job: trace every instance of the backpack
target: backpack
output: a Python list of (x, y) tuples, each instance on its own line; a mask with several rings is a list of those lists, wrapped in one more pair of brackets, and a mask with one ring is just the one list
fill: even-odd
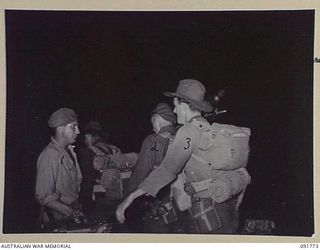
[(197, 127), (203, 131), (202, 135), (200, 138), (198, 150), (193, 156), (195, 158), (200, 161), (209, 165), (211, 169), (220, 170), (234, 170), (247, 167), (247, 165), (249, 154), (249, 139), (252, 131), (248, 128), (243, 127), (239, 127), (232, 125), (213, 123), (212, 125), (204, 123), (200, 121), (194, 120), (193, 122)]
[[(239, 198), (237, 204), (237, 208), (240, 205), (246, 188), (251, 181), (251, 177), (245, 168), (247, 165), (249, 154), (249, 142), (251, 130), (248, 128), (231, 125), (215, 123), (211, 125), (209, 123), (193, 119), (192, 124), (202, 131), (199, 141), (198, 150), (191, 155), (192, 159), (192, 164), (196, 164), (200, 161), (199, 168), (206, 167), (206, 169), (199, 169), (200, 172), (209, 174), (208, 169), (211, 169), (210, 174), (207, 179), (197, 182), (190, 182), (196, 193), (203, 197), (211, 198), (214, 202), (221, 203), (226, 201), (234, 196), (239, 194)], [(184, 187), (187, 180), (180, 175), (171, 186), (173, 196), (177, 202), (180, 210), (183, 211), (191, 207), (191, 199), (185, 191)]]
[(198, 150), (192, 154), (195, 165), (198, 160), (201, 164), (198, 166), (208, 166), (211, 171), (211, 176), (208, 176), (208, 179), (198, 182), (191, 182), (197, 193), (207, 190), (205, 194), (210, 197), (216, 202), (221, 203), (240, 193), (241, 200), (247, 186), (252, 179), (246, 169), (249, 155), (249, 142), (251, 131), (249, 128), (239, 127), (233, 125), (214, 123), (211, 125), (194, 119), (193, 124), (202, 131), (199, 142)]

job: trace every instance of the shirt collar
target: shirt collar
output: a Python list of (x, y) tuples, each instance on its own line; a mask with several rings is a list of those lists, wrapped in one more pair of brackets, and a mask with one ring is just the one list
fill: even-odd
[[(63, 152), (66, 152), (66, 149), (60, 146), (54, 138), (55, 137), (51, 137), (51, 144), (58, 149)], [(67, 148), (72, 151), (73, 151), (73, 147), (72, 145), (68, 145)]]
[(195, 120), (204, 121), (206, 121), (206, 119), (200, 115), (198, 115), (193, 117), (186, 123), (190, 123)]

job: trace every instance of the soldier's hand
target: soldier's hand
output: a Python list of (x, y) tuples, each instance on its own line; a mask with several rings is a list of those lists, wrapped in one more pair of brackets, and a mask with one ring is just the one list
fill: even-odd
[(116, 215), (117, 219), (120, 223), (124, 223), (125, 219), (125, 216), (124, 215), (126, 210), (130, 205), (133, 201), (130, 197), (132, 196), (129, 195), (118, 207), (116, 211)]
[(134, 191), (134, 192), (127, 196), (127, 197), (118, 207), (116, 211), (116, 215), (117, 219), (120, 223), (123, 223), (125, 220), (125, 215), (124, 217), (125, 211), (131, 204), (134, 200), (142, 195), (146, 194), (145, 193), (143, 190), (139, 189), (138, 189)]

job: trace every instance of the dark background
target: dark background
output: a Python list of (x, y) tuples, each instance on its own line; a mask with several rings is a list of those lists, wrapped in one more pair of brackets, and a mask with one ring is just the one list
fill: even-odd
[(248, 188), (241, 210), (241, 218), (257, 218), (274, 220), (276, 227), (275, 235), (310, 235), (314, 232), (313, 201), (313, 67), (314, 11), (254, 11), (196, 12), (148, 12), (26, 11), (6, 10), (7, 97), (5, 180), (5, 196), (3, 222), (3, 233), (25, 233), (30, 231), (39, 211), (34, 195), (37, 156), (50, 139), (51, 132), (47, 126), (47, 121), (51, 113), (61, 107), (71, 107), (78, 115), (81, 129), (88, 120), (97, 119), (111, 135), (111, 141), (125, 152), (138, 152), (144, 137), (151, 132), (150, 112), (158, 102), (172, 103), (172, 99), (162, 96), (162, 91), (174, 91), (180, 79), (193, 78), (205, 83), (208, 95), (214, 96), (221, 87), (227, 91), (221, 105), (229, 111), (220, 117), (219, 121), (252, 128), (251, 153), (248, 169), (252, 177), (252, 183)]

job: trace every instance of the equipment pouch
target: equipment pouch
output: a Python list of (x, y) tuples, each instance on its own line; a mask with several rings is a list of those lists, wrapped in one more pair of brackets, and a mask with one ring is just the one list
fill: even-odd
[(194, 203), (191, 209), (189, 209), (190, 213), (196, 224), (198, 229), (199, 233), (206, 233), (213, 232), (221, 228), (222, 224), (218, 214), (214, 206), (212, 199), (208, 198), (204, 199), (202, 199), (198, 202)]
[(178, 220), (176, 212), (171, 201), (170, 201), (166, 203), (161, 203), (159, 207), (158, 208), (158, 213), (162, 219), (164, 223), (165, 224), (169, 224)]
[(218, 175), (214, 178), (213, 178), (209, 184), (209, 189), (211, 196), (212, 199), (216, 202), (221, 203), (244, 191), (249, 183), (250, 183), (251, 178), (249, 174), (245, 168), (235, 170), (231, 171), (223, 171)]

